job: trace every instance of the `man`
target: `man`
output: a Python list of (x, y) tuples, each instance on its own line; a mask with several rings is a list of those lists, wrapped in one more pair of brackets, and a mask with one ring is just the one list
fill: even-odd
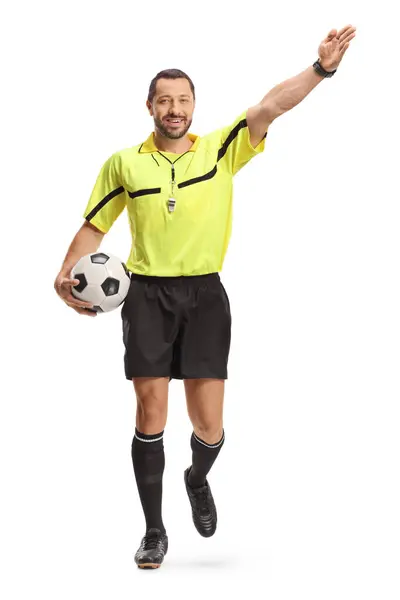
[(263, 151), (268, 128), (275, 119), (298, 104), (325, 78), (333, 75), (355, 35), (355, 28), (349, 25), (338, 31), (333, 29), (319, 46), (319, 60), (302, 73), (274, 87), (261, 102), (245, 111), (230, 125), (201, 138), (189, 133), (195, 104), (195, 90), (191, 79), (180, 70), (161, 71), (150, 84), (147, 107), (154, 120), (155, 130), (144, 143), (116, 152), (103, 165), (84, 214), (85, 222), (73, 240), (55, 283), (55, 289), (67, 305), (80, 314), (96, 316), (90, 304), (78, 301), (71, 293), (71, 287), (80, 282), (70, 279), (71, 269), (82, 256), (96, 251), (115, 220), (126, 206), (132, 235), (132, 246), (127, 266), (131, 273), (131, 286), (121, 312), (125, 350), (125, 377), (133, 382), (137, 400), (136, 428), (132, 444), (133, 467), (146, 522), (146, 533), (134, 558), (140, 568), (155, 568), (161, 566), (168, 547), (168, 539), (162, 517), (162, 478), (165, 464), (163, 434), (166, 423), (169, 381), (173, 378), (184, 380), (188, 413), (194, 428), (191, 438), (192, 464), (183, 474), (196, 528), (203, 537), (210, 537), (216, 532), (217, 514), (207, 476), (224, 443), (223, 414), (224, 387), (230, 346), (231, 320), (229, 301), (219, 276), (230, 239), (232, 211), (232, 178), (250, 159)]

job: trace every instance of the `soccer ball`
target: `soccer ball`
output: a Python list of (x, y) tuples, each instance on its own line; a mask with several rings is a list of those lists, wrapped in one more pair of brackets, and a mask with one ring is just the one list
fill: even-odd
[(97, 313), (108, 312), (115, 309), (123, 303), (127, 295), (130, 284), (130, 275), (124, 263), (118, 258), (112, 255), (101, 252), (86, 255), (80, 259), (71, 271), (71, 278), (79, 280), (79, 284), (72, 287), (72, 293), (77, 299), (94, 304), (92, 310)]

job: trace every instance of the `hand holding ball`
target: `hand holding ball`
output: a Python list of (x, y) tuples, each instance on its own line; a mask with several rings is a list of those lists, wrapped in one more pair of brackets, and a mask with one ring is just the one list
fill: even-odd
[(130, 284), (130, 275), (124, 263), (118, 258), (112, 255), (101, 252), (96, 252), (82, 257), (74, 267), (71, 272), (71, 279), (79, 280), (79, 284), (72, 287), (72, 295), (80, 300), (94, 304), (93, 308), (86, 310), (91, 310), (97, 313), (108, 312), (113, 310), (120, 306), (124, 301), (127, 295)]

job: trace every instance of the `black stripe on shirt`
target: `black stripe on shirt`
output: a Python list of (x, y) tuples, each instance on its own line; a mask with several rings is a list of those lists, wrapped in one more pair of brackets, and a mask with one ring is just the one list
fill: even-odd
[(111, 192), (93, 208), (91, 212), (86, 216), (86, 220), (89, 221), (110, 201), (115, 197), (124, 192), (124, 187), (122, 186)]
[(178, 184), (178, 188), (182, 188), (191, 185), (207, 180), (211, 179), (216, 175), (217, 171), (217, 165), (215, 165), (215, 167), (209, 172), (202, 176), (197, 177)]
[(151, 189), (144, 189), (133, 192), (128, 192), (130, 198), (133, 198), (141, 196), (146, 195), (161, 193), (161, 188), (155, 188)]
[[(216, 175), (217, 171), (218, 162), (223, 158), (227, 151), (229, 146), (234, 140), (242, 129), (248, 126), (246, 121), (248, 120), (244, 119), (239, 122), (229, 134), (227, 138), (218, 152), (217, 159), (217, 163), (213, 169), (209, 172), (202, 176), (197, 177), (183, 182), (178, 184), (178, 188), (181, 188), (204, 181), (208, 180), (212, 178)], [(263, 139), (266, 137), (267, 133), (266, 132)]]
[(223, 158), (223, 157), (226, 153), (229, 146), (237, 136), (240, 130), (246, 127), (247, 127), (247, 119), (242, 119), (244, 120), (240, 121), (230, 133), (222, 146), (218, 152), (217, 162)]

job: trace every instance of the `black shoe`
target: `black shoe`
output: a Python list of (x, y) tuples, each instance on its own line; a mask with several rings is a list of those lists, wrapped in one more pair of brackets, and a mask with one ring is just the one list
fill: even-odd
[(168, 549), (168, 538), (166, 534), (157, 529), (153, 528), (148, 530), (146, 534), (143, 538), (140, 546), (135, 555), (135, 561), (139, 568), (160, 568)]
[(184, 473), (184, 477), (186, 488), (189, 498), (191, 504), (193, 521), (198, 532), (204, 537), (211, 537), (215, 533), (217, 525), (217, 513), (211, 490), (207, 481), (204, 486), (197, 488), (193, 488), (189, 485), (188, 478), (191, 467), (189, 467)]

